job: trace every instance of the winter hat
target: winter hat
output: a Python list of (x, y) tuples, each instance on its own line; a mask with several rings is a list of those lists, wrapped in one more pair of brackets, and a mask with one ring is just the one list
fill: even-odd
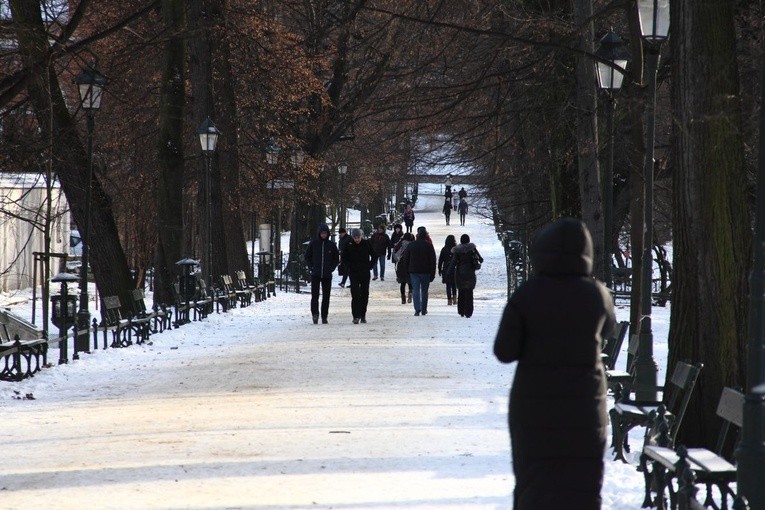
[(428, 234), (426, 227), (422, 226), (421, 226), (417, 228), (417, 234), (422, 234), (423, 236), (427, 236)]
[(470, 238), (469, 235), (465, 234), (462, 234), (460, 238), (460, 243), (462, 244), (466, 244), (470, 242)]
[(320, 225), (318, 229), (318, 232), (319, 236), (322, 232), (326, 232), (328, 235), (330, 231), (330, 230), (328, 226), (329, 225), (323, 224), (321, 225)]
[(351, 231), (351, 236), (354, 237), (360, 237), (362, 236), (362, 232), (361, 229), (357, 228), (353, 228)]
[(338, 232), (338, 233), (343, 234), (341, 233), (345, 233), (347, 232), (346, 229), (341, 227)]

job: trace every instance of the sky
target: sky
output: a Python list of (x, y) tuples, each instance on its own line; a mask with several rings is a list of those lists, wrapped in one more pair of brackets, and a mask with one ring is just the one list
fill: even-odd
[[(412, 304), (402, 305), (392, 265), (388, 262), (385, 281), (372, 281), (367, 324), (352, 325), (349, 290), (338, 287), (339, 277), (334, 276), (328, 325), (313, 325), (309, 307), (310, 293), (280, 292), (266, 301), (220, 314), (151, 337), (149, 344), (83, 353), (78, 361), (49, 366), (28, 381), (0, 383), (0, 427), (4, 432), (0, 482), (0, 509), (254, 509), (263, 510), (318, 509), (494, 510), (512, 508), (513, 477), (507, 421), (508, 394), (516, 366), (497, 363), (492, 353), (494, 337), (507, 296), (503, 249), (488, 220), (472, 210), (463, 228), (452, 214), (452, 226), (445, 226), (441, 212), (442, 198), (421, 187), (414, 226), (426, 225), (438, 252), (447, 234), (469, 234), (485, 259), (478, 276), (473, 318), (463, 318), (447, 303), (440, 277), (431, 284), (429, 315), (414, 317)], [(642, 429), (631, 434), (632, 465), (613, 461), (610, 449), (605, 452), (604, 510), (639, 509), (643, 500), (643, 475), (636, 471), (635, 451), (640, 450)], [(666, 367), (669, 308), (653, 308), (655, 357), (663, 380)], [(0, 305), (29, 320), (31, 291), (0, 295)], [(627, 304), (617, 303), (617, 320), (629, 320)], [(624, 368), (626, 341), (617, 368)], [(56, 348), (47, 357), (54, 363), (59, 357)]]

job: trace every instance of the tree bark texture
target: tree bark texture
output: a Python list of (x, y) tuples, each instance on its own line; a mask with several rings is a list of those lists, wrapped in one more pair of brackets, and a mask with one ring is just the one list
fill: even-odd
[(669, 345), (669, 368), (682, 358), (705, 363), (696, 392), (684, 421), (679, 442), (691, 445), (713, 446), (720, 425), (715, 410), (723, 386), (744, 386), (745, 348), (747, 333), (748, 274), (751, 254), (751, 232), (745, 185), (746, 180), (742, 141), (739, 78), (736, 57), (733, 3), (728, 0), (697, 1), (693, 0), (677, 0), (671, 4), (673, 71), (673, 103), (676, 122), (674, 150), (676, 164), (673, 186), (674, 275)]
[[(55, 63), (48, 60), (48, 37), (44, 27), (39, 2), (14, 0), (10, 2), (13, 19), (13, 26), (24, 65), (30, 69), (27, 91), (38, 123), (42, 133), (54, 132), (52, 152), (54, 160), (52, 167), (59, 177), (74, 219), (78, 225), (86, 225), (85, 199), (88, 171), (88, 155), (78, 135), (74, 118), (67, 108), (55, 69)], [(91, 185), (92, 205), (91, 209), (89, 239), (83, 239), (89, 246), (90, 264), (99, 293), (103, 296), (118, 295), (125, 313), (131, 310), (131, 290), (134, 284), (120, 240), (112, 211), (111, 202), (94, 174)]]
[[(604, 277), (603, 260), (604, 237), (599, 164), (598, 157), (597, 98), (595, 64), (589, 55), (578, 54), (576, 58), (576, 123), (577, 157), (582, 219), (590, 231), (593, 240), (594, 252), (594, 273), (600, 280)], [(579, 30), (579, 40), (578, 49), (589, 54), (594, 53), (594, 28), (592, 20), (593, 9), (591, 0), (572, 0), (574, 24)]]
[(169, 35), (164, 50), (162, 69), (162, 81), (160, 87), (159, 140), (158, 150), (159, 174), (157, 196), (157, 208), (158, 236), (155, 273), (155, 300), (166, 303), (173, 302), (172, 286), (178, 275), (182, 274), (175, 262), (183, 258), (183, 218), (184, 150), (183, 137), (185, 97), (185, 44), (182, 34), (185, 18), (183, 0), (163, 0), (161, 10), (166, 31)]

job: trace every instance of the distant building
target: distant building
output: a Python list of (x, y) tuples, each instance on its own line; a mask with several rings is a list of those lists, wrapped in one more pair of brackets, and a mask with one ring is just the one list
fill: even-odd
[[(47, 202), (48, 192), (44, 174), (0, 173), (0, 291), (7, 292), (31, 287), (33, 282), (34, 266), (34, 252), (45, 252), (44, 231), (48, 206)], [(51, 199), (51, 219), (50, 226), (51, 242), (50, 251), (54, 253), (70, 254), (70, 217), (68, 204), (56, 180), (50, 191)], [(49, 273), (45, 278), (49, 278), (61, 271), (65, 263), (64, 259), (52, 258)], [(42, 267), (38, 267), (37, 272), (38, 285), (40, 284)]]

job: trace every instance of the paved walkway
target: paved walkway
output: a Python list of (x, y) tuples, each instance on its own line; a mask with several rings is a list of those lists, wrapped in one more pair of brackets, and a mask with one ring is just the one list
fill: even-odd
[(4, 445), (0, 489), (0, 509), (54, 508), (207, 509), (485, 509), (509, 508), (512, 483), (505, 418), (506, 394), (511, 372), (494, 361), (490, 347), (504, 300), (503, 260), (497, 240), (490, 227), (477, 227), (477, 218), (468, 217), (468, 227), (445, 227), (440, 213), (419, 210), (416, 225), (427, 225), (439, 251), (447, 233), (469, 232), (487, 260), (480, 274), (475, 317), (463, 320), (446, 303), (440, 278), (434, 284), (428, 317), (414, 317), (411, 305), (401, 305), (391, 265), (386, 282), (373, 281), (367, 325), (352, 325), (348, 290), (334, 286), (329, 326), (311, 324), (307, 294), (280, 294), (274, 299), (153, 337), (153, 345), (95, 353), (67, 366), (53, 367), (15, 388), (20, 394), (33, 393), (35, 401), (0, 399), (2, 431), (14, 440)]

